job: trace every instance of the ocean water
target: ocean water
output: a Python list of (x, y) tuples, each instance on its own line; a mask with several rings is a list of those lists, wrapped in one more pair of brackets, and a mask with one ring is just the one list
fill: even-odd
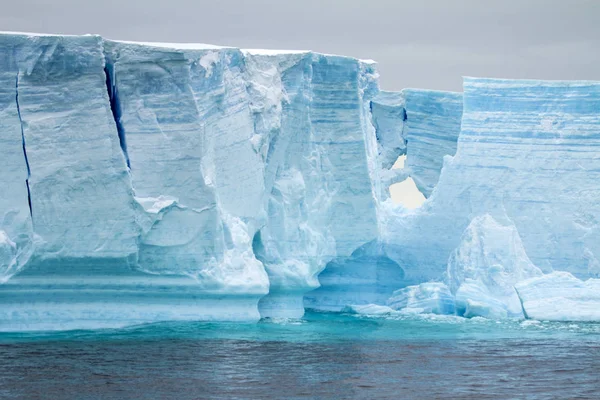
[(0, 398), (49, 399), (304, 399), (425, 399), (448, 398), (483, 399), (509, 399), (600, 398), (600, 324), (538, 322), (534, 321), (498, 321), (441, 316), (401, 316), (373, 317), (342, 314), (309, 312), (302, 320), (266, 320), (252, 324), (208, 323), (161, 323), (114, 330), (0, 334)]

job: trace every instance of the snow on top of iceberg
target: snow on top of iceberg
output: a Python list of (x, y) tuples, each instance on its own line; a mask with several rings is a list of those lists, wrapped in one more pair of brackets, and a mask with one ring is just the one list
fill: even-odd
[(499, 88), (497, 89), (505, 88), (528, 87), (536, 86), (565, 87), (573, 87), (595, 85), (599, 85), (600, 81), (588, 80), (548, 80), (526, 79), (515, 79), (493, 78), (482, 78), (466, 76), (463, 76), (463, 82), (472, 87)]
[(14, 35), (18, 36), (41, 37), (68, 37), (91, 36), (98, 36), (100, 35), (92, 34), (79, 35), (67, 34), (60, 34), (44, 33), (24, 32), (4, 31), (0, 31), (0, 35)]
[(126, 41), (122, 40), (110, 40), (117, 43), (137, 45), (152, 47), (173, 49), (180, 50), (207, 50), (226, 49), (231, 47), (226, 46), (222, 46), (200, 43), (177, 43), (155, 42)]
[(293, 54), (304, 54), (312, 52), (309, 50), (286, 50), (264, 49), (242, 49), (242, 52), (247, 53), (253, 55), (270, 55)]
[(361, 59), (354, 57), (342, 55), (333, 54), (317, 52), (310, 50), (291, 50), (269, 49), (240, 49), (244, 54), (255, 55), (271, 56), (284, 55), (303, 54), (307, 54), (311, 53), (327, 57), (336, 57), (348, 59), (356, 60), (362, 63), (369, 64), (377, 64), (377, 62), (373, 60), (369, 59)]

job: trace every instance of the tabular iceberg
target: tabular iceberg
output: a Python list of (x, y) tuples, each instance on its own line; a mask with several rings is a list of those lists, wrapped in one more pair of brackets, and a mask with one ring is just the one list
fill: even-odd
[[(305, 307), (362, 313), (425, 312), (496, 318), (595, 319), (595, 313), (548, 312), (566, 287), (577, 287), (572, 307), (596, 305), (597, 287), (591, 283), (571, 283), (600, 275), (599, 204), (600, 83), (502, 80), (465, 78), (464, 94), (411, 89), (395, 92), (380, 91), (374, 62), (302, 51), (247, 50), (196, 44), (130, 43), (89, 36), (0, 34), (0, 184), (0, 330), (91, 328), (167, 320), (256, 320), (261, 317), (302, 317)], [(389, 185), (411, 177), (428, 200), (412, 211), (390, 200)], [(405, 168), (392, 169), (397, 157), (406, 155)]]

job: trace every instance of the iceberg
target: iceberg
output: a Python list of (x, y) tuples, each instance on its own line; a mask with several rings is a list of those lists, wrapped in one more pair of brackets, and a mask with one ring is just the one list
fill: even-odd
[[(599, 274), (600, 164), (596, 149), (600, 143), (600, 82), (464, 78), (464, 93), (411, 89), (394, 92), (380, 90), (374, 61), (303, 51), (248, 50), (202, 44), (139, 43), (110, 40), (94, 35), (76, 36), (0, 33), (0, 223), (0, 330), (72, 329), (117, 326), (168, 320), (255, 321), (263, 317), (302, 318), (305, 308), (375, 314), (398, 310), (499, 318), (568, 315), (554, 307), (562, 297), (581, 309), (581, 318), (594, 320), (595, 281)], [(410, 178), (427, 200), (414, 210), (393, 202), (388, 187)], [(392, 168), (400, 156), (407, 157), (403, 168)]]

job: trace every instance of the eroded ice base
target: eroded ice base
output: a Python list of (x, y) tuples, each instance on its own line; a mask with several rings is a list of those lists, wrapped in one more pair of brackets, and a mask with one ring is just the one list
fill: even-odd
[(125, 260), (106, 260), (100, 263), (89, 260), (63, 260), (59, 262), (45, 262), (34, 265), (4, 284), (0, 293), (0, 331), (60, 330), (111, 328), (160, 321), (188, 321), (207, 320), (230, 321), (257, 321), (261, 318), (257, 308), (258, 300), (264, 295), (264, 291), (258, 290), (254, 293), (245, 293), (238, 295), (230, 290), (207, 289), (196, 279), (184, 276), (154, 275), (137, 271), (128, 266)]

